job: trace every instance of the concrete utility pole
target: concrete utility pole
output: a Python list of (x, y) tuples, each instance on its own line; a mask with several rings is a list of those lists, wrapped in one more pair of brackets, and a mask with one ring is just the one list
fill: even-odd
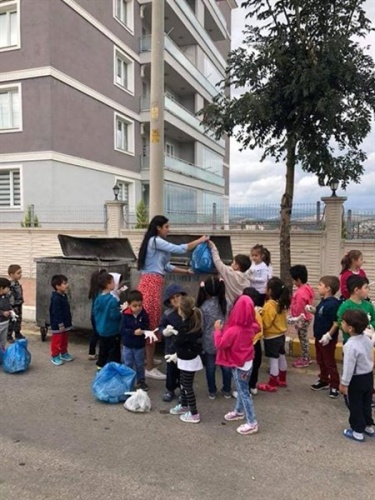
[(152, 0), (152, 24), (151, 47), (151, 78), (150, 101), (150, 196), (150, 203), (149, 210), (150, 220), (154, 215), (164, 214), (164, 22), (165, 0)]

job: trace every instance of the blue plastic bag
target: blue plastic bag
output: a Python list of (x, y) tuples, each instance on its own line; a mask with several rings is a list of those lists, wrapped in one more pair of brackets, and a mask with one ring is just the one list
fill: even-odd
[(204, 242), (205, 243), (201, 243), (193, 250), (191, 258), (191, 267), (195, 274), (205, 273), (210, 273), (214, 272), (215, 268), (210, 248), (209, 249), (208, 243)]
[(10, 373), (17, 373), (26, 371), (29, 368), (31, 360), (31, 355), (27, 348), (28, 344), (28, 339), (20, 339), (22, 340), (17, 340), (7, 348), (4, 354), (3, 359), (3, 368), (5, 372)]
[(92, 383), (92, 393), (98, 400), (109, 403), (118, 403), (123, 402), (129, 397), (123, 393), (128, 392), (132, 392), (136, 378), (136, 372), (127, 366), (114, 362), (110, 362), (103, 367), (96, 375)]

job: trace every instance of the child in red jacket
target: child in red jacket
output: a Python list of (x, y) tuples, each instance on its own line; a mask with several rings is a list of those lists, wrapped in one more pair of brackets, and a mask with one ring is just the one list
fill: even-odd
[(340, 290), (342, 298), (349, 299), (350, 293), (348, 289), (347, 282), (348, 278), (353, 275), (358, 275), (362, 277), (366, 278), (366, 272), (361, 268), (363, 261), (363, 256), (361, 251), (357, 250), (350, 250), (343, 258), (341, 261), (342, 268), (340, 274)]
[(242, 295), (235, 303), (231, 311), (227, 322), (224, 328), (220, 320), (216, 321), (214, 337), (217, 351), (216, 360), (216, 365), (225, 366), (232, 368), (233, 378), (238, 392), (235, 409), (224, 416), (225, 420), (230, 421), (234, 421), (246, 419), (246, 423), (237, 428), (237, 432), (243, 435), (258, 433), (258, 423), (256, 419), (252, 397), (249, 388), (249, 380), (252, 372), (254, 353), (253, 341), (255, 334), (260, 331), (260, 327), (255, 318), (255, 311), (253, 301), (247, 296)]
[(290, 273), (296, 289), (293, 295), (290, 309), (291, 315), (294, 319), (297, 319), (295, 326), (301, 346), (302, 356), (293, 362), (292, 366), (296, 368), (305, 368), (309, 366), (310, 362), (308, 329), (313, 318), (312, 314), (306, 310), (306, 306), (312, 306), (315, 294), (313, 288), (307, 283), (308, 277), (308, 272), (306, 266), (302, 265), (295, 265), (290, 268)]

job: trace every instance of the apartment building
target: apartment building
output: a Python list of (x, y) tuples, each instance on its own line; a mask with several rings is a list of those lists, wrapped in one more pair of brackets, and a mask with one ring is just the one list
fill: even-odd
[[(120, 198), (126, 201), (131, 212), (142, 197), (147, 205), (149, 193), (149, 119), (151, 56), (151, 4), (151, 0), (0, 0), (0, 212), (13, 212), (16, 218), (28, 205), (78, 208), (101, 205), (113, 197), (112, 188), (117, 183), (120, 188)], [(229, 141), (224, 138), (218, 141), (202, 127), (196, 113), (218, 93), (216, 83), (224, 77), (226, 55), (230, 48), (231, 10), (237, 6), (235, 0), (165, 0), (165, 37), (164, 60), (165, 95), (165, 209), (167, 213), (206, 210), (215, 202), (219, 211), (228, 204), (229, 182)]]

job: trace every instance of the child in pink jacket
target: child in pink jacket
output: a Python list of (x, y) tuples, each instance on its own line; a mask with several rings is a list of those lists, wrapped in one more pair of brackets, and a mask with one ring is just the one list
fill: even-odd
[(306, 308), (306, 306), (312, 306), (315, 294), (313, 288), (307, 283), (308, 277), (308, 272), (306, 266), (302, 265), (295, 265), (290, 268), (290, 273), (296, 289), (293, 295), (290, 310), (291, 315), (296, 321), (295, 326), (300, 342), (302, 356), (295, 361), (292, 365), (296, 368), (303, 368), (308, 367), (311, 361), (309, 351), (309, 340), (308, 329), (313, 318), (313, 315)]
[(252, 397), (249, 388), (249, 380), (252, 372), (254, 353), (253, 341), (255, 334), (260, 331), (260, 327), (255, 317), (255, 311), (253, 301), (247, 296), (242, 295), (235, 303), (229, 315), (228, 320), (224, 327), (220, 320), (216, 321), (214, 334), (215, 346), (217, 350), (216, 359), (216, 364), (222, 366), (230, 367), (238, 394), (235, 409), (224, 416), (225, 420), (230, 421), (234, 421), (246, 419), (246, 423), (237, 428), (237, 432), (243, 435), (258, 433), (258, 423), (256, 419)]

